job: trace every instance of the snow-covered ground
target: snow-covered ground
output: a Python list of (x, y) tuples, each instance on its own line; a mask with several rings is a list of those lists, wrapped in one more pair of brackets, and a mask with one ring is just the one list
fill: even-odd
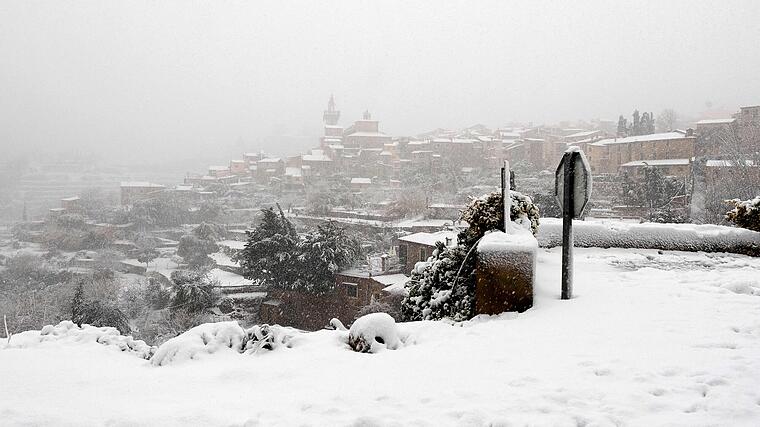
[(560, 249), (539, 250), (535, 307), (521, 315), (509, 314), (452, 325), (445, 322), (421, 322), (399, 325), (404, 343), (396, 350), (383, 350), (372, 354), (356, 353), (347, 348), (347, 331), (323, 331), (298, 335), (287, 346), (250, 355), (229, 351), (159, 367), (116, 346), (87, 341), (49, 340), (30, 347), (0, 349), (0, 424), (69, 425), (363, 425), (683, 425), (760, 425), (760, 259), (736, 255), (613, 249), (576, 249), (575, 297), (568, 301), (558, 300)]

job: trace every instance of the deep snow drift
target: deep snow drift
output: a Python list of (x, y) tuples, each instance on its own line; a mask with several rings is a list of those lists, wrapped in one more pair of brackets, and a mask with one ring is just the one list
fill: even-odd
[(478, 318), (465, 323), (421, 322), (395, 325), (403, 343), (394, 350), (373, 346), (371, 354), (350, 351), (347, 330), (300, 333), (283, 327), (279, 335), (289, 337), (271, 351), (207, 351), (226, 347), (230, 340), (253, 340), (253, 334), (228, 324), (202, 328), (187, 338), (203, 357), (180, 358), (159, 367), (118, 345), (105, 345), (96, 339), (76, 339), (68, 332), (43, 340), (37, 331), (14, 336), (10, 348), (0, 349), (0, 424), (84, 425), (93, 424), (140, 425), (465, 425), (760, 425), (760, 259), (737, 255), (610, 249), (575, 249), (575, 298), (559, 301), (560, 248), (538, 250), (536, 305), (525, 313)]

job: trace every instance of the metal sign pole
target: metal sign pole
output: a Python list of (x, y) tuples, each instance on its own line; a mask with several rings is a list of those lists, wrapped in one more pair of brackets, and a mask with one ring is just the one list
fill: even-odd
[(574, 198), (575, 178), (575, 163), (578, 152), (569, 152), (564, 154), (565, 158), (564, 164), (563, 189), (563, 231), (562, 254), (562, 288), (561, 299), (572, 299), (573, 277), (573, 255), (572, 251), (573, 245), (572, 220), (574, 216), (575, 202)]
[(506, 160), (504, 160), (502, 171), (502, 194), (504, 210), (503, 212), (504, 226), (504, 232), (508, 234), (509, 232), (509, 223), (511, 219), (511, 205), (510, 182), (510, 175), (509, 162)]

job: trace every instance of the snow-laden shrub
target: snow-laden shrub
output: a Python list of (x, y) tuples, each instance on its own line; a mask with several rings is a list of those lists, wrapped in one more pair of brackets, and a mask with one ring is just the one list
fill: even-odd
[(171, 279), (173, 283), (173, 293), (171, 297), (171, 305), (173, 310), (183, 309), (191, 313), (198, 313), (212, 306), (216, 298), (214, 294), (214, 284), (211, 280), (207, 272), (196, 270), (178, 270), (171, 273)]
[(290, 347), (292, 339), (300, 333), (297, 329), (275, 325), (257, 325), (245, 330), (235, 321), (228, 322), (206, 323), (197, 326), (180, 335), (165, 342), (157, 349), (151, 361), (154, 366), (162, 366), (188, 360), (197, 360), (211, 354), (236, 353), (255, 354), (262, 350), (274, 350), (281, 346)]
[(197, 326), (180, 335), (165, 342), (158, 348), (151, 360), (151, 364), (155, 366), (162, 366), (179, 362), (199, 359), (210, 354), (231, 352), (240, 353), (243, 347), (243, 343), (246, 338), (246, 332), (234, 320), (229, 322), (207, 323)]
[[(467, 320), (475, 316), (475, 281), (476, 251), (472, 250), (476, 244), (489, 230), (504, 230), (503, 219), (503, 203), (501, 194), (495, 192), (472, 200), (462, 212), (461, 219), (469, 224), (468, 228), (459, 233), (457, 247), (447, 247), (439, 243), (429, 259), (416, 265), (407, 284), (408, 294), (402, 303), (402, 317), (407, 321), (449, 318), (455, 321)], [(539, 224), (539, 211), (530, 198), (518, 192), (511, 191), (511, 201), (510, 219), (520, 227), (530, 230), (533, 235), (537, 235)]]
[(751, 230), (760, 232), (760, 195), (752, 199), (743, 201), (737, 199), (727, 200), (726, 202), (733, 206), (733, 209), (727, 212), (725, 216), (726, 220), (730, 221), (736, 224), (737, 226)]
[(0, 349), (4, 346), (11, 348), (27, 348), (37, 346), (49, 342), (87, 343), (94, 342), (106, 346), (118, 348), (120, 351), (131, 354), (144, 359), (150, 359), (155, 351), (155, 347), (149, 346), (143, 341), (135, 339), (131, 336), (122, 335), (115, 327), (97, 327), (85, 324), (80, 327), (71, 321), (67, 320), (54, 325), (47, 325), (39, 331), (27, 331), (12, 335), (9, 344), (4, 339), (0, 344)]
[(411, 275), (410, 281), (407, 285), (409, 293), (402, 303), (402, 317), (406, 320), (433, 320), (445, 318), (450, 318), (456, 321), (467, 320), (474, 316), (475, 302), (475, 265), (476, 261), (474, 252), (467, 257), (468, 247), (464, 245), (459, 245), (455, 247), (447, 247), (439, 243), (428, 261), (417, 263)]
[[(471, 200), (462, 212), (461, 219), (469, 224), (468, 229), (460, 236), (459, 241), (471, 245), (489, 230), (499, 230), (504, 231), (503, 221), (504, 217), (503, 213), (504, 207), (501, 193), (495, 192)], [(530, 197), (515, 191), (510, 191), (511, 201), (510, 220), (524, 226), (530, 225), (531, 232), (536, 236), (540, 223), (540, 217), (538, 208), (532, 201)]]
[(108, 326), (113, 327), (125, 334), (131, 331), (128, 318), (117, 306), (110, 302), (97, 299), (91, 301), (85, 300), (84, 285), (81, 283), (77, 285), (72, 301), (72, 315), (71, 320), (78, 325), (87, 324), (95, 326)]
[(374, 353), (379, 351), (384, 348), (394, 350), (400, 348), (403, 344), (400, 332), (393, 318), (386, 313), (372, 313), (357, 319), (352, 325), (349, 331), (348, 344), (354, 351), (366, 353)]
[(265, 324), (261, 325), (255, 325), (246, 331), (245, 344), (243, 350), (246, 354), (255, 354), (262, 350), (273, 350), (281, 346), (289, 347), (291, 341), (298, 333), (297, 329), (276, 325), (272, 325)]

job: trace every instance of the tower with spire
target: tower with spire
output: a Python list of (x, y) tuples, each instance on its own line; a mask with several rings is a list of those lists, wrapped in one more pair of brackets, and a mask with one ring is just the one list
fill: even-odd
[(340, 111), (337, 110), (335, 104), (334, 97), (332, 93), (328, 102), (327, 110), (324, 111), (323, 118), (325, 125), (332, 126), (336, 126), (340, 117)]

